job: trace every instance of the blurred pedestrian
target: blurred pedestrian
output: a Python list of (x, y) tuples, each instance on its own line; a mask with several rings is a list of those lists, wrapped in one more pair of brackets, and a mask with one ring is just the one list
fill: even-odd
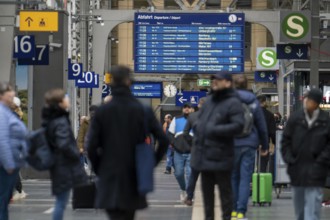
[[(19, 173), (12, 199), (13, 201), (26, 198), (27, 194), (24, 192), (22, 183), (20, 173)], [(23, 117), (24, 113), (22, 111), (20, 106), (21, 104), (21, 100), (17, 97), (15, 96), (13, 100), (12, 106), (11, 107), (12, 111), (19, 117), (19, 119), (23, 121)]]
[(53, 214), (53, 220), (62, 220), (63, 218), (64, 212), (69, 199), (71, 189), (76, 186), (85, 184), (87, 180), (86, 174), (83, 167), (80, 162), (79, 151), (74, 136), (69, 118), (70, 101), (68, 97), (62, 89), (52, 89), (45, 93), (45, 106), (42, 110), (42, 125), (46, 130), (46, 136), (51, 148), (52, 148), (56, 158), (55, 165), (50, 170), (50, 175), (52, 186), (52, 194), (56, 196), (55, 207)]
[(8, 205), (12, 196), (13, 191), (18, 178), (19, 170), (25, 163), (25, 158), (27, 154), (27, 145), (25, 139), (27, 134), (27, 130), (24, 124), (10, 108), (13, 104), (13, 100), (15, 96), (15, 92), (11, 86), (8, 83), (0, 82), (0, 143), (0, 181), (1, 179), (0, 188), (0, 220), (8, 220)]
[(232, 175), (232, 184), (234, 204), (233, 208), (232, 217), (238, 219), (236, 220), (246, 219), (247, 206), (250, 193), (250, 185), (252, 176), (254, 169), (256, 151), (259, 149), (259, 145), (261, 145), (261, 155), (265, 157), (268, 156), (269, 140), (267, 129), (267, 126), (263, 111), (256, 96), (251, 92), (247, 90), (248, 82), (246, 75), (236, 75), (234, 78), (234, 87), (236, 88), (238, 96), (242, 103), (245, 103), (250, 110), (253, 116), (252, 130), (250, 134), (245, 134), (247, 136), (235, 138), (235, 152), (234, 167)]
[[(167, 150), (166, 157), (166, 167), (164, 173), (165, 174), (171, 174), (171, 172), (173, 165), (173, 159), (174, 151), (172, 146), (170, 145), (169, 145)], [(166, 116), (165, 114), (163, 128), (165, 134), (169, 133), (168, 132), (168, 130), (173, 118), (172, 115), (168, 114)]]
[(89, 117), (82, 117), (80, 126), (78, 132), (77, 140), (77, 144), (79, 149), (80, 155), (80, 160), (83, 165), (85, 162), (85, 153), (87, 148), (85, 146), (85, 139), (87, 135), (89, 128), (90, 122), (93, 117), (95, 112), (98, 107), (95, 105), (91, 105), (89, 108)]
[(185, 139), (183, 133), (184, 128), (185, 126), (192, 107), (190, 103), (184, 103), (182, 110), (183, 115), (178, 117), (174, 117), (170, 125), (168, 132), (168, 136), (172, 145), (174, 149), (174, 159), (173, 157), (174, 165), (174, 174), (181, 190), (180, 195), (180, 199), (183, 203), (186, 198), (186, 189), (188, 181), (190, 177), (191, 172), (190, 161), (191, 156), (190, 151), (191, 153), (191, 147)]
[(330, 163), (330, 119), (328, 113), (320, 109), (320, 104), (324, 98), (322, 92), (316, 89), (313, 89), (308, 92), (304, 102), (303, 109), (296, 112), (291, 115), (284, 130), (281, 152), (284, 160), (288, 165), (287, 171), (290, 177), (291, 183), (293, 190), (293, 200), (295, 211), (296, 220), (319, 220), (321, 214), (322, 192), (326, 182), (327, 174)]
[[(199, 175), (200, 172), (191, 167), (191, 174), (188, 180), (187, 187), (187, 196), (185, 200), (185, 204), (191, 207), (193, 203), (194, 193), (196, 185)], [(187, 120), (187, 122), (184, 129), (184, 135), (186, 139), (190, 146), (192, 146), (193, 127), (196, 122), (198, 119), (199, 111), (197, 111), (190, 114)], [(198, 105), (198, 109), (202, 109), (201, 108), (205, 102), (206, 98), (202, 97), (199, 101)]]
[(234, 137), (242, 132), (244, 125), (243, 109), (241, 103), (232, 87), (232, 77), (230, 73), (221, 72), (212, 76), (211, 90), (211, 94), (207, 99), (201, 110), (197, 121), (194, 126), (194, 135), (192, 152), (191, 167), (201, 172), (202, 188), (205, 220), (214, 220), (214, 186), (218, 184), (223, 216), (223, 220), (230, 220), (233, 205), (231, 181), (231, 176), (233, 167), (234, 155)]
[(167, 139), (159, 123), (155, 117), (150, 107), (143, 106), (131, 93), (130, 88), (133, 79), (130, 69), (124, 66), (119, 66), (111, 68), (112, 78), (112, 100), (102, 106), (97, 110), (93, 119), (91, 125), (88, 143), (88, 154), (91, 161), (94, 172), (98, 175), (96, 203), (96, 208), (105, 209), (108, 215), (110, 220), (133, 220), (135, 215), (135, 211), (139, 209), (143, 209), (147, 207), (147, 203), (145, 195), (139, 194), (137, 186), (136, 166), (135, 161), (135, 149), (137, 145), (145, 142), (148, 130), (158, 140), (159, 146), (155, 153), (156, 163), (160, 161), (165, 153), (168, 145)]

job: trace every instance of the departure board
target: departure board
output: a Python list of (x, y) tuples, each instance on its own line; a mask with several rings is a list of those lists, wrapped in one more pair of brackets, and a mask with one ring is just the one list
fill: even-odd
[(134, 23), (134, 67), (136, 73), (174, 73), (183, 74), (181, 73), (209, 74), (217, 72), (225, 72), (240, 73), (244, 72), (244, 29), (245, 19), (243, 13), (136, 13)]

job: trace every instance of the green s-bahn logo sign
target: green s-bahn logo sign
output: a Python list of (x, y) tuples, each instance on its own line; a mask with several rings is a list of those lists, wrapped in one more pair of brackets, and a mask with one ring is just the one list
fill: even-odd
[(311, 38), (310, 33), (310, 12), (308, 11), (306, 12), (281, 12), (281, 37), (280, 41), (283, 42), (310, 42)]

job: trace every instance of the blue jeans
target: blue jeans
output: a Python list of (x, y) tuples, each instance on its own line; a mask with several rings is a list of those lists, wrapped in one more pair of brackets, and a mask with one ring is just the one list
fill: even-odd
[(53, 220), (62, 220), (64, 215), (64, 212), (70, 196), (70, 190), (63, 192), (57, 195), (56, 196), (55, 208), (53, 214)]
[(9, 219), (8, 214), (8, 206), (10, 202), (11, 196), (12, 198), (12, 193), (17, 181), (18, 177), (18, 170), (15, 170), (12, 174), (8, 174), (6, 170), (2, 167), (0, 167), (0, 220), (7, 220)]
[(171, 171), (171, 169), (173, 165), (173, 148), (169, 146), (167, 150), (167, 154), (165, 155), (167, 155), (166, 164), (166, 169), (167, 171)]
[(235, 150), (234, 168), (232, 174), (232, 180), (233, 200), (234, 204), (233, 205), (233, 210), (241, 213), (245, 214), (247, 210), (247, 206), (250, 193), (250, 188), (251, 178), (253, 173), (255, 158), (256, 149), (252, 147), (236, 147)]
[(323, 189), (320, 187), (293, 187), (293, 201), (294, 203), (296, 220), (318, 220), (320, 219), (323, 194)]
[(174, 151), (174, 162), (175, 176), (182, 191), (186, 191), (186, 184), (188, 181), (191, 173), (190, 160), (191, 156), (190, 153), (186, 154), (182, 154), (176, 151)]

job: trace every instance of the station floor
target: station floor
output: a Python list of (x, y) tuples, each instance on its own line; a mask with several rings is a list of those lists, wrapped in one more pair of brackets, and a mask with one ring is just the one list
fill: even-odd
[[(154, 193), (149, 196), (149, 208), (145, 210), (137, 212), (136, 220), (203, 220), (203, 209), (200, 188), (198, 184), (196, 191), (196, 200), (193, 207), (188, 207), (179, 201), (179, 189), (175, 179), (174, 175), (167, 175), (163, 174), (164, 166), (160, 165), (157, 170), (156, 175), (156, 189)], [(23, 183), (24, 190), (28, 195), (25, 199), (13, 202), (10, 206), (10, 220), (50, 220), (52, 217), (54, 199), (50, 194), (50, 182), (46, 180), (24, 180)], [(278, 200), (274, 194), (272, 206), (258, 207), (253, 207), (250, 202), (247, 215), (249, 220), (294, 220), (293, 209), (290, 190), (286, 190)], [(89, 209), (79, 210), (72, 210), (70, 203), (65, 213), (65, 220), (107, 220), (106, 216), (102, 210), (93, 210)], [(322, 220), (330, 219), (330, 208), (322, 208)], [(217, 202), (215, 207), (216, 219), (221, 219), (221, 212), (219, 206), (219, 202)]]

